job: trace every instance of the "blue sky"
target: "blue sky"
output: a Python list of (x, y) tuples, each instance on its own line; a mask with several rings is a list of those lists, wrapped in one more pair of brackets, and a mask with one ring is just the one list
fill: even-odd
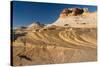
[(13, 13), (12, 11), (13, 16), (13, 20), (12, 18), (13, 22), (13, 27), (24, 26), (26, 26), (32, 23), (33, 22), (37, 22), (37, 21), (42, 23), (45, 24), (54, 23), (52, 22), (56, 21), (59, 16), (60, 12), (65, 8), (72, 8), (76, 7), (83, 8), (88, 8), (90, 12), (93, 12), (97, 10), (97, 7), (96, 6), (82, 5), (68, 4), (61, 4), (49, 3), (45, 3), (33, 2), (29, 2), (17, 1), (13, 1), (12, 5), (14, 6), (12, 6), (13, 10), (12, 9)]

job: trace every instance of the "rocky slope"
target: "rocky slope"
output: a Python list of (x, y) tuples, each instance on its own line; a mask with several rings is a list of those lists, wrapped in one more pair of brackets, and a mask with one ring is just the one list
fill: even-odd
[(44, 24), (40, 24), (40, 22), (34, 22), (28, 26), (27, 30), (32, 30), (30, 31), (35, 30), (36, 30), (40, 29), (44, 27)]
[(73, 8), (71, 9), (65, 9), (61, 12), (59, 17), (57, 21), (52, 24), (52, 25), (63, 26), (67, 26), (81, 28), (81, 27), (88, 28), (92, 28), (90, 27), (96, 28), (96, 24), (97, 20), (96, 12), (89, 12), (87, 8), (82, 8), (84, 9), (78, 8)]

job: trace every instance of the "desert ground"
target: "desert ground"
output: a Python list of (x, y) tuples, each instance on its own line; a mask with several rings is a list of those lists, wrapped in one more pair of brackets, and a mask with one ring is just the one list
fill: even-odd
[[(60, 17), (55, 23), (51, 24), (51, 26), (47, 27), (37, 26), (31, 25), (30, 28), (20, 29), (14, 30), (13, 33), (13, 38), (11, 48), (12, 46), (12, 55), (13, 63), (11, 63), (15, 66), (28, 65), (32, 65), (49, 64), (67, 63), (79, 62), (94, 61), (98, 60), (97, 59), (97, 31), (95, 18), (96, 16), (95, 14), (97, 13), (84, 13), (84, 15), (75, 15), (74, 17), (74, 15), (70, 17), (71, 16), (63, 17), (65, 18)], [(82, 24), (74, 24), (76, 25), (72, 24), (76, 22), (76, 21), (77, 20), (63, 20), (65, 21), (61, 23), (62, 19), (70, 18), (71, 19), (73, 17), (77, 19), (76, 17), (80, 17), (83, 19), (78, 21), (77, 22)], [(81, 22), (84, 18), (84, 22), (85, 22), (85, 18), (88, 18), (92, 20), (87, 21), (86, 19), (86, 23)], [(69, 25), (71, 25), (73, 26), (69, 26), (65, 23), (69, 23)], [(65, 26), (61, 26), (65, 24), (64, 23), (67, 25)], [(38, 29), (35, 28), (38, 27)], [(88, 17), (91, 16), (93, 17)], [(91, 23), (92, 22), (94, 23)]]
[(26, 35), (19, 38), (14, 42), (13, 43), (13, 61), (14, 65), (24, 65), (41, 64), (45, 64), (62, 63), (74, 62), (89, 61), (96, 61), (96, 55), (97, 57), (96, 48), (96, 29), (76, 29), (71, 28), (71, 30), (66, 28), (65, 29), (61, 28), (63, 29), (53, 30), (46, 30), (39, 32), (32, 32), (31, 34), (31, 32), (27, 34)]

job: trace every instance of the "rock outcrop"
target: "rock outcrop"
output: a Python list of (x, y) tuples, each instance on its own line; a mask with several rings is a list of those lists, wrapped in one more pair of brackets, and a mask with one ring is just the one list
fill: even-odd
[(72, 11), (72, 15), (75, 16), (80, 15), (85, 11), (83, 9), (79, 8), (73, 8)]
[(67, 16), (71, 13), (72, 13), (72, 10), (71, 10), (67, 8), (66, 8), (61, 12), (60, 17), (64, 17), (63, 18)]
[(60, 14), (60, 17), (63, 18), (65, 18), (67, 16), (75, 16), (83, 14), (84, 12), (88, 12), (88, 8), (65, 8), (65, 10), (64, 8)]
[(53, 23), (51, 24), (54, 25), (59, 26), (63, 27), (61, 26), (66, 27), (64, 26), (69, 27), (67, 26), (74, 27), (78, 27), (78, 28), (82, 27), (87, 28), (91, 28), (91, 27), (95, 28), (96, 26), (97, 19), (95, 18), (97, 18), (96, 13), (97, 12), (90, 12), (89, 13), (88, 8), (65, 8), (65, 10), (64, 8), (60, 14), (59, 18)]
[(68, 63), (77, 62), (93, 61), (97, 61), (97, 28), (96, 23), (97, 21), (96, 12), (88, 12), (88, 9), (86, 8), (66, 8), (68, 9), (64, 9), (61, 13), (60, 16), (57, 20), (57, 21), (51, 24), (45, 25), (41, 24), (38, 22), (33, 23), (26, 28), (26, 27), (17, 28), (17, 30), (14, 30), (12, 34), (13, 40), (11, 45), (12, 49), (12, 61), (13, 59), (12, 65), (17, 66), (33, 65), (48, 64)]
[(44, 25), (45, 24), (40, 24), (40, 22), (33, 22), (32, 24), (28, 26), (27, 30), (34, 31), (32, 30), (37, 30), (41, 29)]

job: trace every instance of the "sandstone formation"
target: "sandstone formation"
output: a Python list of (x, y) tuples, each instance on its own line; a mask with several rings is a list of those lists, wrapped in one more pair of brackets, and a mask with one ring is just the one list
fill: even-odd
[(12, 65), (17, 66), (29, 65), (46, 64), (53, 64), (64, 63), (81, 62), (92, 61), (96, 61), (97, 59), (97, 29), (96, 25), (97, 21), (96, 12), (89, 12), (87, 8), (66, 8), (60, 13), (60, 17), (53, 23), (46, 26), (43, 24), (41, 24), (38, 22), (33, 23), (27, 27), (23, 28), (25, 27), (18, 28), (13, 30), (13, 33), (10, 34), (12, 34), (14, 38), (11, 45), (12, 49), (12, 58), (13, 60)]
[(97, 15), (96, 12), (89, 12), (87, 8), (70, 8), (66, 9), (66, 8), (60, 13), (60, 17), (53, 23), (51, 24), (53, 25), (66, 27), (71, 26), (69, 27), (73, 27), (77, 28), (75, 27), (79, 28), (82, 27), (87, 28), (91, 28), (91, 27), (95, 28), (96, 26), (97, 19)]
[(60, 17), (64, 18), (65, 17), (69, 15), (71, 12), (72, 14), (72, 11), (66, 8), (67, 9), (65, 9), (61, 12)]
[(90, 61), (94, 61), (98, 60), (95, 58), (97, 58), (96, 47), (97, 47), (96, 42), (97, 37), (96, 36), (96, 29), (94, 28), (95, 29), (89, 28), (90, 29), (86, 28), (67, 28), (59, 27), (59, 29), (53, 29), (55, 28), (51, 29), (43, 30), (41, 32), (35, 31), (37, 32), (29, 32), (23, 36), (21, 38), (21, 36), (19, 37), (14, 41), (12, 47), (13, 45), (13, 65), (17, 66), (21, 65), (19, 66), (27, 65), (48, 64), (52, 64), (63, 63), (80, 62)]
[(43, 25), (45, 24), (40, 24), (40, 22), (33, 22), (32, 24), (28, 26), (27, 30), (32, 31), (37, 31), (45, 26)]
[(72, 15), (75, 16), (80, 15), (85, 11), (83, 9), (77, 8), (73, 8), (72, 11)]
[(60, 15), (61, 18), (64, 18), (68, 16), (73, 16), (82, 15), (84, 13), (88, 12), (88, 8), (67, 8), (63, 9), (63, 10)]

